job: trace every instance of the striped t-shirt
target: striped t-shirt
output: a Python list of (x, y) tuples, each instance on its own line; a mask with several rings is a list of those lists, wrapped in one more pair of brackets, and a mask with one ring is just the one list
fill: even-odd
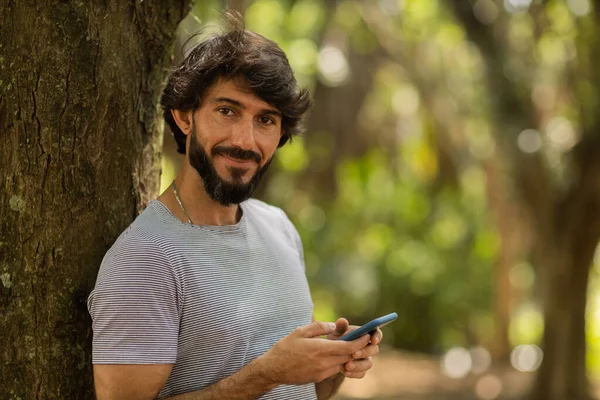
[[(93, 364), (147, 364), (174, 363), (173, 369), (158, 398), (199, 390), (215, 383), (234, 373), (270, 348), (279, 340), (297, 327), (311, 323), (313, 306), (305, 274), (301, 243), (297, 232), (282, 210), (252, 199), (241, 203), (243, 214), (238, 224), (225, 226), (201, 226), (182, 223), (159, 201), (153, 201), (121, 235), (105, 256), (99, 271), (95, 287), (88, 299), (88, 308), (93, 320)], [(316, 399), (314, 384), (299, 386), (281, 386), (264, 395), (261, 399)]]

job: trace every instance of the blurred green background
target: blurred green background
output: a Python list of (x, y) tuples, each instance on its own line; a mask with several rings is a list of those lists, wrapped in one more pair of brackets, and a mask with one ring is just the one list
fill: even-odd
[[(594, 68), (596, 13), (590, 0), (481, 0), (471, 1), (409, 0), (329, 1), (320, 0), (197, 1), (190, 15), (180, 24), (175, 59), (180, 58), (184, 40), (201, 29), (208, 33), (219, 29), (221, 11), (228, 6), (245, 14), (247, 28), (276, 41), (287, 54), (300, 84), (309, 88), (316, 102), (302, 137), (280, 149), (257, 197), (285, 209), (301, 234), (317, 319), (331, 321), (342, 315), (357, 325), (394, 310), (400, 319), (384, 329), (386, 346), (371, 377), (359, 382), (346, 382), (338, 398), (517, 398), (532, 390), (533, 377), (547, 349), (543, 346), (545, 285), (553, 290), (552, 281), (542, 279), (545, 266), (540, 257), (540, 224), (536, 220), (535, 207), (554, 207), (556, 200), (569, 194), (579, 167), (574, 150), (587, 147), (586, 136), (598, 135), (592, 129), (598, 97)], [(589, 264), (585, 333), (584, 345), (588, 377), (594, 383), (600, 375), (600, 285), (597, 262)], [(169, 134), (165, 134), (161, 192), (168, 187), (182, 161)]]

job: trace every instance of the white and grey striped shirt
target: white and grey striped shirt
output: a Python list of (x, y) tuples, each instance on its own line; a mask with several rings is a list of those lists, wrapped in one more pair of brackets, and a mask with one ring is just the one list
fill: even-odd
[[(253, 199), (241, 203), (243, 215), (238, 224), (227, 226), (200, 226), (182, 223), (159, 201), (153, 201), (121, 235), (105, 256), (99, 271), (95, 287), (88, 299), (88, 308), (93, 320), (93, 364), (145, 364), (174, 363), (173, 369), (158, 398), (199, 390), (215, 383), (232, 374), (273, 346), (277, 341), (297, 327), (311, 323), (313, 306), (305, 274), (301, 243), (297, 232), (282, 210)], [(261, 399), (316, 399), (314, 384), (299, 386), (281, 386), (265, 395)]]

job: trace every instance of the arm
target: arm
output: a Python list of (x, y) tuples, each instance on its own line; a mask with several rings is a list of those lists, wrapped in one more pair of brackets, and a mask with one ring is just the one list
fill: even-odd
[(337, 373), (322, 381), (315, 384), (315, 387), (318, 400), (325, 400), (330, 398), (337, 393), (338, 390), (344, 380), (345, 376), (343, 373)]
[[(208, 400), (217, 399), (248, 400), (255, 399), (282, 384), (299, 385), (322, 381), (326, 378), (342, 372), (345, 363), (352, 360), (352, 355), (367, 345), (369, 340), (366, 336), (350, 342), (335, 341), (319, 338), (335, 331), (335, 325), (321, 322), (314, 323), (298, 328), (275, 344), (270, 350), (230, 376), (204, 389), (172, 397), (171, 400)], [(172, 364), (138, 365), (97, 365), (93, 366), (98, 400), (155, 399), (171, 373)]]
[[(155, 399), (167, 380), (172, 368), (172, 364), (157, 364), (153, 365), (94, 365), (94, 376), (97, 400), (133, 399), (138, 400)], [(261, 372), (259, 363), (255, 360), (232, 375), (202, 390), (179, 395), (168, 398), (174, 400), (209, 400), (218, 399), (247, 400), (256, 399), (278, 386), (265, 378)]]
[(246, 400), (257, 399), (266, 393), (276, 388), (279, 384), (272, 382), (266, 378), (259, 362), (255, 360), (230, 376), (202, 390), (179, 395), (169, 398), (171, 400), (218, 400), (222, 399), (241, 400)]

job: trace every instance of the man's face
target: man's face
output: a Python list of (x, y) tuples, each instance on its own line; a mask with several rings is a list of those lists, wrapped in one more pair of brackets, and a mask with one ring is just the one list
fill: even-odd
[(239, 86), (232, 80), (220, 80), (206, 91), (201, 106), (194, 115), (188, 150), (189, 164), (196, 169), (204, 181), (205, 190), (212, 199), (224, 205), (238, 204), (251, 196), (262, 176), (269, 166), (281, 136), (281, 114), (277, 109), (265, 102), (243, 86)]

